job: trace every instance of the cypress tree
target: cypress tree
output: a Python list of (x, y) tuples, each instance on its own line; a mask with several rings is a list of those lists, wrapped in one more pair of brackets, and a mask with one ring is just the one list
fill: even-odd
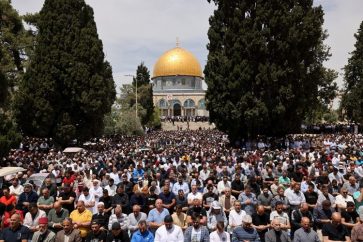
[[(152, 120), (152, 116), (154, 111), (152, 86), (150, 84), (150, 72), (143, 62), (137, 67), (137, 68), (135, 77), (132, 84), (135, 89), (136, 87), (136, 80), (135, 80), (137, 77), (138, 99), (138, 103), (144, 108), (146, 112), (145, 115), (141, 116), (141, 123), (142, 125), (146, 125)], [(130, 106), (134, 105), (135, 101), (135, 98), (130, 105)]]
[(330, 75), (326, 75), (327, 70), (323, 67), (323, 63), (329, 56), (328, 48), (322, 44), (327, 35), (322, 28), (324, 14), (322, 8), (313, 6), (313, 0), (234, 0), (213, 0), (217, 7), (214, 13), (210, 18), (210, 27), (208, 31), (209, 43), (207, 47), (209, 51), (207, 64), (204, 73), (208, 87), (206, 98), (211, 121), (215, 123), (218, 128), (228, 133), (231, 139), (242, 137), (251, 137), (261, 134), (278, 136), (298, 131), (305, 116), (310, 109), (314, 109), (322, 103), (321, 97), (327, 97), (325, 92), (337, 89)]
[(74, 138), (84, 139), (101, 134), (103, 127), (103, 118), (106, 113), (110, 112), (116, 93), (110, 64), (105, 60), (102, 42), (98, 36), (92, 8), (86, 4), (84, 0), (45, 0), (43, 7), (37, 18), (36, 25), (38, 29), (38, 34), (36, 40), (37, 45), (33, 54), (30, 59), (30, 65), (21, 83), (15, 102), (17, 120), (24, 133), (28, 135), (53, 137), (63, 144)]
[(363, 21), (360, 25), (358, 32), (354, 35), (356, 39), (355, 50), (352, 52), (347, 64), (344, 69), (345, 88), (343, 93), (341, 105), (346, 112), (346, 116), (349, 120), (357, 122), (363, 124), (363, 102), (362, 98), (363, 94)]

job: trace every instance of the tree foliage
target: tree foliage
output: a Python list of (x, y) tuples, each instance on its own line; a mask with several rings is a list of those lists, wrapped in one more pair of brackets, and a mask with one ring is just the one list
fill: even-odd
[(355, 35), (356, 41), (355, 46), (355, 50), (352, 52), (347, 64), (344, 69), (345, 88), (343, 93), (341, 105), (342, 109), (345, 110), (346, 115), (349, 120), (354, 121), (359, 123), (363, 123), (363, 99), (362, 101), (363, 93), (363, 22), (362, 22), (357, 33)]
[(23, 73), (23, 69), (25, 52), (25, 47), (27, 40), (26, 35), (21, 18), (17, 12), (12, 7), (9, 1), (5, 0), (0, 0), (0, 157), (6, 155), (10, 148), (16, 147), (19, 143), (21, 139), (21, 136), (17, 130), (16, 125), (13, 119), (11, 107), (13, 92), (17, 84), (19, 79)]
[(19, 78), (22, 76), (23, 72), (25, 54), (25, 50), (28, 44), (27, 35), (23, 25), (22, 20), (17, 11), (13, 8), (8, 0), (0, 0), (0, 108), (8, 110), (14, 88), (18, 83)]
[[(136, 114), (135, 107), (127, 106), (123, 108), (117, 107), (113, 107), (111, 112), (105, 116), (104, 123), (105, 125), (104, 134), (107, 135), (121, 134), (122, 135), (139, 135), (143, 134), (143, 129), (139, 118), (136, 118)], [(144, 111), (141, 106), (141, 113), (145, 112)]]
[(14, 122), (11, 118), (4, 113), (0, 113), (0, 158), (6, 155), (11, 148), (16, 148), (17, 146), (20, 142), (22, 137), (20, 133), (17, 130), (16, 124)]
[(46, 0), (39, 15), (28, 21), (33, 21), (38, 29), (34, 55), (30, 56), (29, 67), (21, 83), (15, 100), (16, 116), (19, 125), (24, 133), (31, 136), (42, 136), (53, 137), (63, 144), (76, 137), (81, 140), (101, 134), (103, 127), (103, 116), (111, 111), (111, 106), (115, 99), (115, 88), (110, 64), (105, 60), (102, 43), (98, 36), (92, 8), (86, 4), (84, 0)]
[[(152, 87), (150, 83), (150, 73), (148, 69), (144, 64), (143, 61), (137, 68), (136, 72), (136, 76), (133, 78), (133, 82), (132, 85), (135, 91), (136, 87), (136, 81), (137, 79), (138, 99), (138, 103), (140, 103), (142, 107), (146, 110), (146, 114), (144, 116), (140, 116), (142, 125), (147, 125), (152, 121), (152, 117), (154, 109), (153, 100), (153, 94)], [(135, 98), (131, 100), (130, 105), (131, 107), (136, 102), (136, 98)]]
[(299, 130), (302, 122), (309, 111), (330, 100), (335, 93), (336, 86), (333, 82), (331, 72), (323, 68), (323, 62), (329, 58), (329, 49), (322, 44), (327, 35), (322, 29), (324, 12), (321, 7), (313, 7), (313, 0), (255, 0), (245, 1), (213, 0), (217, 7), (214, 13), (210, 18), (210, 27), (208, 32), (209, 42), (207, 47), (209, 51), (208, 60), (204, 72), (208, 89), (206, 95), (207, 105), (211, 120), (220, 129), (227, 132), (232, 139), (260, 134), (273, 135), (281, 135)]

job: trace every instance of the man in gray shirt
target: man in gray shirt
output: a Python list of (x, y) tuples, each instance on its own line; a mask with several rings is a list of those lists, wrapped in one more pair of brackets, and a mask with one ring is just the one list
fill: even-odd
[(245, 189), (245, 191), (240, 194), (238, 198), (239, 201), (241, 202), (242, 208), (248, 215), (252, 215), (256, 211), (255, 208), (258, 202), (255, 194), (251, 192), (251, 188), (250, 186), (246, 186)]
[(301, 228), (295, 231), (294, 236), (293, 242), (320, 242), (320, 240), (317, 233), (313, 230), (311, 229), (310, 224), (310, 219), (306, 217), (303, 217), (301, 220)]
[(67, 209), (63, 209), (61, 204), (58, 201), (54, 203), (54, 208), (50, 210), (47, 217), (48, 217), (48, 225), (50, 230), (56, 233), (57, 232), (63, 229), (62, 222), (63, 222), (65, 218), (69, 217), (69, 214)]
[(281, 229), (281, 224), (280, 220), (276, 219), (274, 219), (271, 221), (271, 225), (272, 229), (269, 230), (265, 235), (265, 242), (291, 242), (291, 240), (287, 232), (282, 230)]
[(128, 229), (129, 229), (131, 234), (135, 232), (139, 227), (138, 226), (139, 221), (148, 219), (147, 218), (147, 216), (145, 213), (141, 212), (140, 213), (141, 207), (138, 205), (134, 205), (133, 208), (133, 212), (128, 215)]

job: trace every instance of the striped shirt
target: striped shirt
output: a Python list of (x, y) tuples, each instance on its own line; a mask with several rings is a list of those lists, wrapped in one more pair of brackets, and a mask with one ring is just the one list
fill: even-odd
[(247, 240), (245, 241), (254, 242), (260, 242), (260, 238), (255, 228), (248, 228), (246, 229), (242, 227), (238, 227), (234, 229), (232, 235), (232, 242), (241, 242)]
[(317, 233), (314, 230), (310, 229), (309, 231), (305, 231), (303, 228), (299, 228), (301, 229), (296, 230), (294, 234), (294, 238), (293, 242), (320, 242), (320, 240)]

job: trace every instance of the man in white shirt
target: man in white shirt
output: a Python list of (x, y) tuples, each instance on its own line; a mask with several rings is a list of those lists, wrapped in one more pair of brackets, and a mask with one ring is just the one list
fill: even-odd
[(110, 174), (110, 179), (111, 177), (114, 181), (115, 185), (118, 185), (121, 181), (119, 177), (119, 175), (117, 171), (117, 168), (115, 167), (113, 167), (112, 172)]
[(163, 225), (156, 230), (155, 235), (155, 242), (184, 242), (184, 237), (182, 229), (178, 226), (173, 224), (173, 220), (171, 216), (167, 215), (164, 219), (164, 225)]
[(336, 197), (335, 203), (338, 209), (342, 209), (345, 210), (347, 206), (347, 202), (349, 201), (354, 203), (354, 200), (352, 196), (348, 195), (348, 191), (345, 187), (341, 188), (341, 193), (338, 195)]
[(193, 200), (195, 199), (199, 199), (201, 202), (203, 198), (203, 195), (199, 192), (197, 190), (197, 185), (195, 184), (193, 184), (191, 188), (191, 192), (189, 193), (187, 197), (188, 205), (192, 205), (193, 204)]
[(344, 181), (343, 178), (343, 177), (339, 172), (338, 174), (338, 169), (336, 168), (332, 168), (334, 169), (333, 172), (331, 172), (328, 176), (328, 177), (331, 183), (334, 179), (335, 180), (339, 183), (338, 184), (342, 185)]
[(293, 185), (293, 189), (291, 192), (287, 192), (288, 189), (285, 190), (285, 195), (289, 201), (290, 207), (292, 210), (297, 208), (301, 205), (299, 204), (306, 202), (305, 196), (304, 195), (301, 191), (300, 188), (300, 184), (298, 183), (294, 183)]
[(224, 223), (222, 221), (218, 221), (216, 228), (218, 228), (210, 234), (210, 242), (230, 242), (230, 234), (224, 231)]
[(219, 193), (220, 196), (223, 192), (224, 192), (225, 188), (231, 188), (231, 183), (232, 182), (228, 181), (228, 176), (223, 176), (223, 180), (218, 182), (217, 189)]
[(105, 187), (106, 190), (108, 190), (109, 197), (110, 195), (111, 197), (115, 195), (116, 193), (117, 187), (114, 183), (114, 179), (110, 178), (108, 182), (108, 185), (106, 186)]
[(241, 209), (241, 202), (238, 200), (237, 199), (234, 203), (234, 209), (232, 209), (229, 215), (229, 219), (228, 230), (231, 231), (236, 227), (238, 226), (242, 226), (242, 219), (246, 214), (246, 212), (245, 211)]
[(83, 189), (82, 193), (79, 197), (78, 201), (83, 201), (85, 205), (86, 208), (94, 214), (97, 213), (96, 201), (95, 200), (94, 196), (91, 194), (90, 193), (88, 188), (86, 187), (84, 188)]
[(188, 194), (189, 192), (189, 187), (187, 183), (183, 181), (183, 177), (184, 176), (180, 175), (178, 177), (178, 182), (173, 185), (172, 191), (176, 197), (178, 195), (178, 191), (181, 190), (183, 190), (184, 194)]
[(31, 231), (33, 233), (39, 230), (39, 218), (43, 217), (47, 217), (46, 213), (42, 210), (38, 209), (37, 205), (35, 203), (31, 203), (29, 206), (29, 212), (26, 213), (24, 219), (23, 225), (29, 228)]
[[(100, 181), (96, 179), (93, 179), (92, 183), (93, 185), (90, 189), (90, 194), (95, 198), (96, 206), (97, 204), (99, 200), (99, 198), (103, 196), (103, 190), (101, 186), (100, 185)], [(94, 208), (97, 209), (96, 207)]]
[(24, 192), (24, 188), (23, 186), (19, 184), (19, 180), (16, 178), (15, 177), (12, 181), (12, 185), (9, 187), (10, 193), (10, 194), (15, 196), (17, 199), (18, 200), (19, 195)]
[(275, 210), (271, 212), (270, 217), (270, 221), (272, 221), (276, 219), (280, 222), (281, 229), (286, 231), (291, 229), (290, 221), (287, 213), (283, 212), (283, 203), (279, 201), (277, 201), (275, 206)]
[(200, 176), (199, 176), (201, 180), (202, 178), (203, 182), (210, 176), (210, 172), (208, 168), (206, 163), (204, 163), (203, 166), (203, 168), (200, 172)]

